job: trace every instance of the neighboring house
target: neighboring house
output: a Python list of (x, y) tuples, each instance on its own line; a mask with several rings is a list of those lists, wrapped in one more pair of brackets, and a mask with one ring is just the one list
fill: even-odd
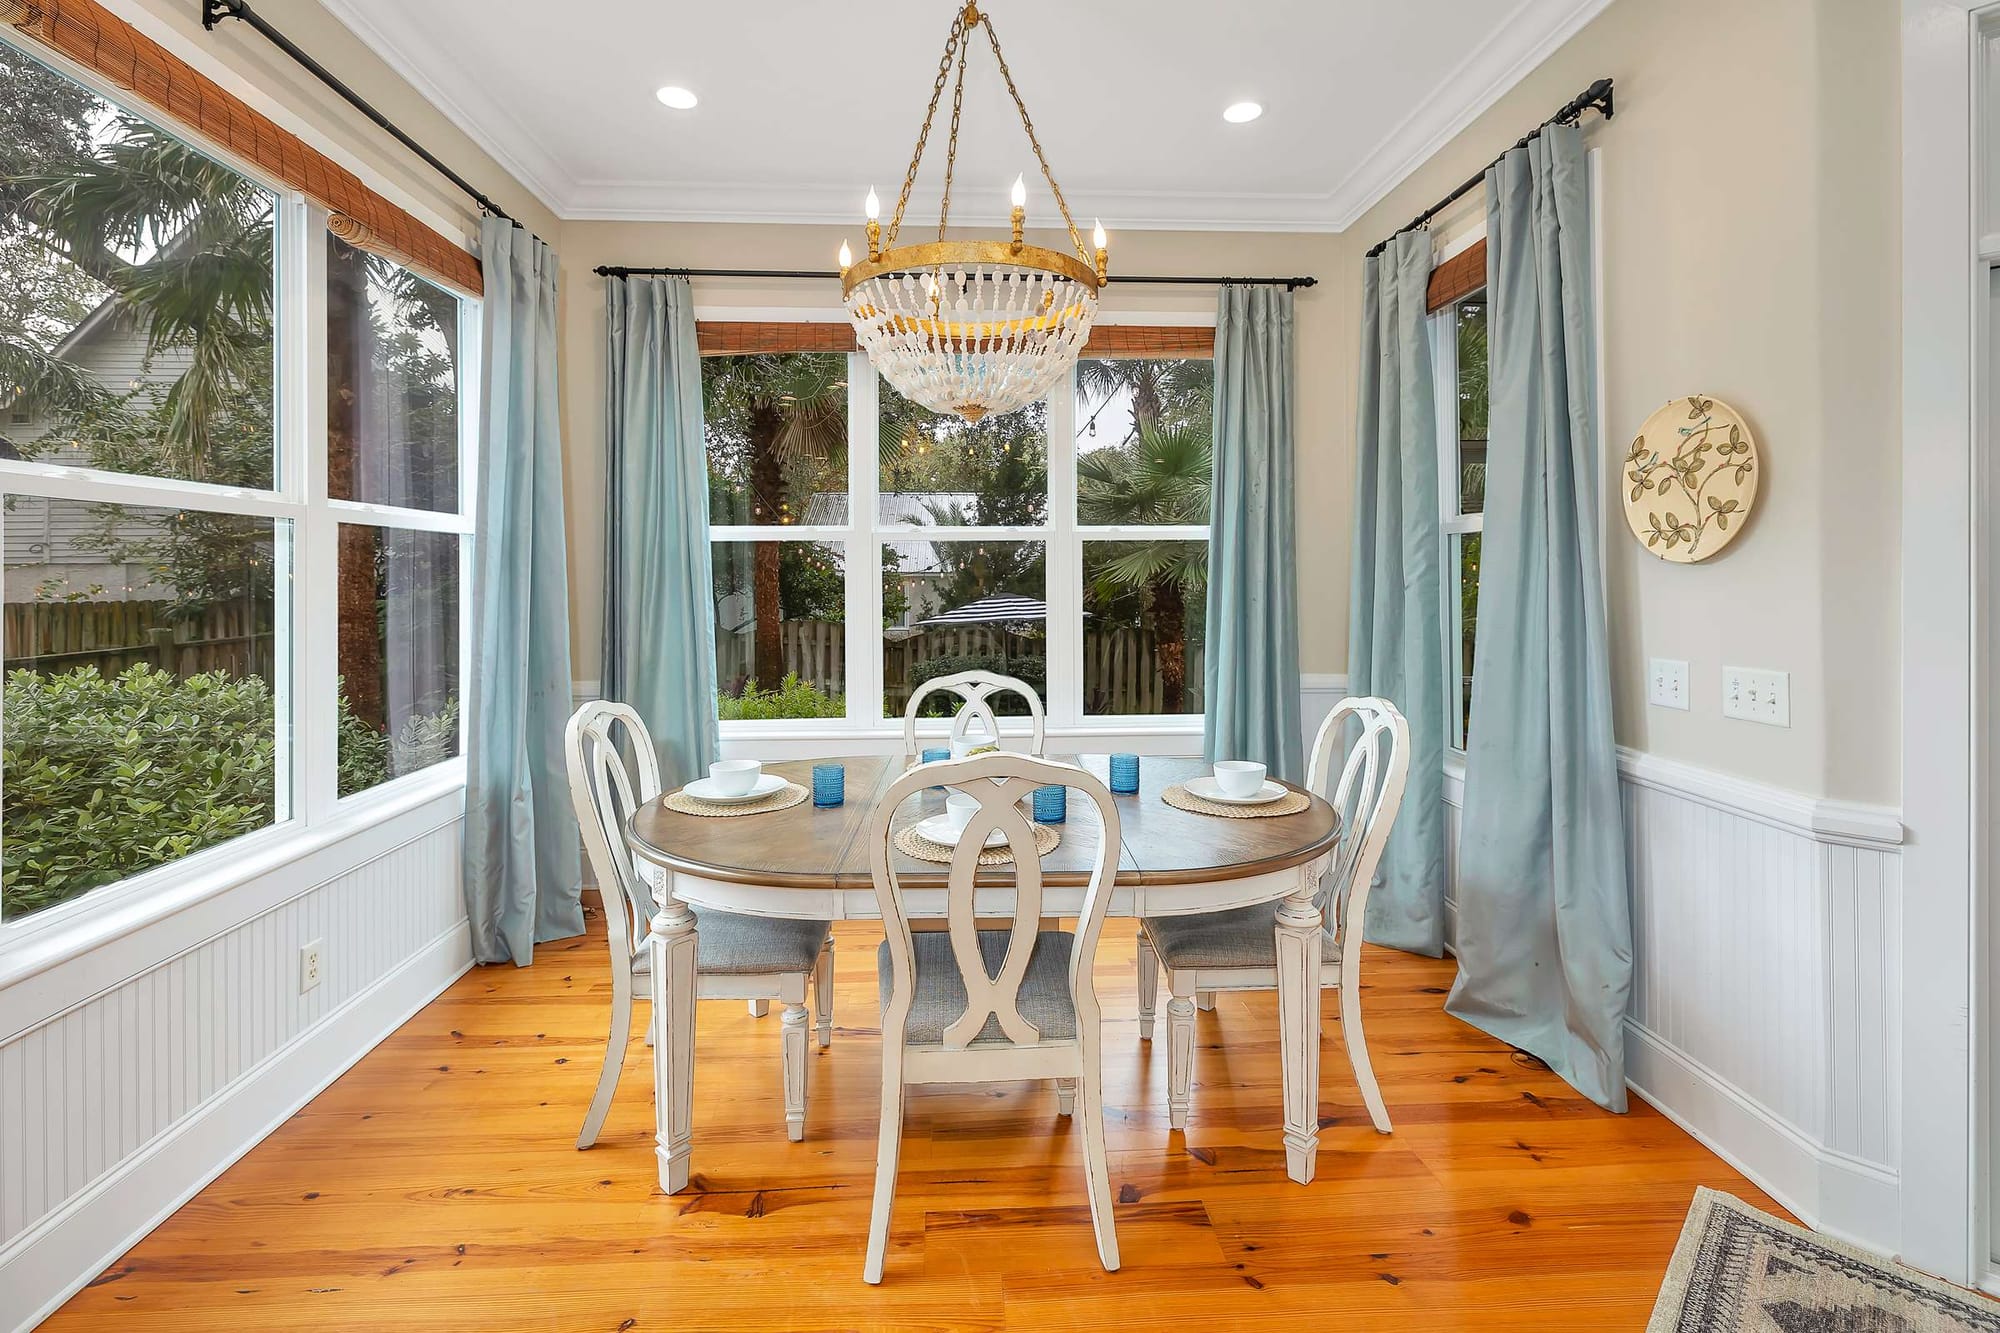
[[(934, 587), (945, 571), (935, 542), (921, 539), (886, 540), (885, 551), (893, 555), (895, 571), (907, 603), (900, 625), (889, 629), (893, 637), (897, 630), (912, 631), (919, 621), (941, 609)], [(881, 525), (939, 526), (934, 515), (940, 512), (970, 513), (978, 497), (970, 492), (881, 492), (877, 499)], [(805, 525), (843, 526), (847, 523), (848, 494), (821, 492), (809, 497), (803, 521)]]
[[(145, 566), (107, 561), (91, 539), (101, 531), (101, 520), (83, 503), (10, 495), (0, 518), (0, 535), (4, 535), (4, 600), (13, 604), (80, 594), (93, 601), (156, 600), (171, 597), (171, 590), (154, 582)], [(162, 392), (182, 375), (190, 359), (184, 349), (168, 349), (147, 360), (147, 335), (139, 317), (114, 296), (103, 301), (53, 349), (53, 356), (85, 368), (106, 391), (121, 395), (147, 389)], [(87, 463), (83, 450), (48, 440), (58, 420), (30, 398), (17, 397), (0, 408), (0, 431), (12, 451), (0, 450), (0, 455), (56, 464)], [(125, 525), (121, 533), (141, 540), (151, 525), (143, 522)]]

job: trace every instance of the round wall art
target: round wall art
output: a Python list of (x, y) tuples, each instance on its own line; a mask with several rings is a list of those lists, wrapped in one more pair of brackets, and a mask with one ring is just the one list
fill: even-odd
[(1634, 534), (1655, 556), (1678, 563), (1696, 563), (1720, 553), (1741, 531), (1757, 499), (1760, 466), (1756, 446), (1739, 413), (1720, 400), (1704, 394), (1670, 401), (1648, 418), (1623, 461), (1626, 518)]

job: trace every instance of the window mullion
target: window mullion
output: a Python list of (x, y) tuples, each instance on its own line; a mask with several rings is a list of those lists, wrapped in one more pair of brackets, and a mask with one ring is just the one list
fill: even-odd
[(309, 824), (332, 816), (337, 797), (337, 736), (339, 683), (337, 518), (327, 502), (328, 464), (326, 444), (329, 421), (325, 372), (328, 353), (328, 273), (324, 210), (309, 209), (306, 243), (301, 248), (303, 292), (296, 315), (281, 331), (280, 346), (288, 342), (304, 369), (297, 390), (298, 410), (285, 410), (288, 428), (296, 437), (304, 515), (296, 527), (294, 547), (298, 557), (290, 594), (296, 660), (292, 726), (298, 739), (300, 808)]
[(857, 352), (848, 355), (849, 506), (846, 554), (847, 585), (846, 630), (847, 720), (855, 726), (872, 726), (884, 721), (882, 543), (877, 533), (879, 470), (879, 380), (864, 354)]
[(1047, 542), (1045, 550), (1047, 625), (1047, 705), (1053, 725), (1074, 728), (1081, 720), (1083, 707), (1082, 554), (1077, 531), (1077, 474), (1075, 432), (1076, 376), (1074, 367), (1055, 387), (1048, 398), (1048, 481)]

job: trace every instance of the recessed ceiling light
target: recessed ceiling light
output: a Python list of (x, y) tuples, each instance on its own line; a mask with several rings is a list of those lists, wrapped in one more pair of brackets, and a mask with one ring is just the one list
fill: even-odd
[(1253, 121), (1263, 115), (1263, 107), (1258, 103), (1251, 101), (1243, 101), (1231, 105), (1223, 110), (1223, 118), (1228, 122), (1238, 124)]
[(692, 91), (682, 87), (670, 85), (658, 88), (656, 96), (663, 105), (676, 110), (692, 110), (698, 103), (698, 99)]

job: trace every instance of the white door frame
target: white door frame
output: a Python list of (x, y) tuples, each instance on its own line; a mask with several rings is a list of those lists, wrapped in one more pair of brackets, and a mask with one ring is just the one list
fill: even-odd
[(1983, 739), (1984, 507), (1978, 499), (1983, 469), (1976, 443), (1983, 413), (1978, 291), (1986, 269), (1978, 255), (1975, 67), (1979, 5), (1967, 0), (1902, 0), (1902, 118), (1902, 778), (1905, 821), (1901, 1032), (1900, 1257), (1918, 1267), (1968, 1285), (1986, 1273), (1986, 1119), (1980, 1083), (1987, 1026), (1980, 970), (1984, 955)]

